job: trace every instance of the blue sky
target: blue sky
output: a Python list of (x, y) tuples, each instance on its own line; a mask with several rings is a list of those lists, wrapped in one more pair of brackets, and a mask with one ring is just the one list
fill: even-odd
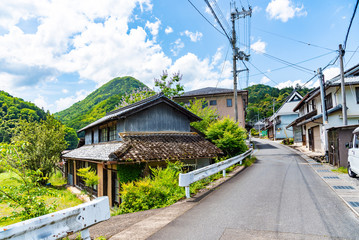
[[(91, 92), (114, 77), (133, 76), (153, 88), (154, 78), (158, 78), (164, 69), (171, 73), (179, 71), (184, 75), (182, 81), (186, 91), (204, 87), (232, 87), (232, 54), (228, 40), (208, 23), (193, 7), (188, 1), (132, 0), (105, 0), (101, 1), (89, 0), (36, 0), (32, 1), (12, 0), (1, 0), (0, 5), (0, 89), (34, 103), (53, 113), (64, 109), (87, 96)], [(305, 83), (319, 67), (323, 67), (336, 57), (339, 43), (343, 43), (356, 1), (352, 0), (305, 1), (291, 0), (278, 0), (266, 1), (243, 0), (235, 2), (238, 8), (252, 6), (250, 40), (251, 44), (248, 85), (261, 83), (282, 88), (286, 86)], [(359, 47), (359, 17), (355, 16), (347, 44), (345, 59), (346, 69), (359, 63), (359, 53), (354, 51)], [(190, 0), (214, 26), (219, 27), (203, 0)], [(231, 0), (218, 0), (217, 3), (225, 19), (229, 22)], [(325, 70), (326, 80), (339, 73), (338, 62)], [(247, 84), (246, 72), (239, 75), (239, 88), (245, 88)], [(237, 24), (240, 31), (239, 41), (244, 43), (243, 32), (245, 24), (241, 19)], [(281, 62), (282, 59), (290, 63), (300, 63), (301, 71)], [(307, 84), (308, 87), (316, 86), (316, 79)], [(248, 52), (250, 48), (241, 46), (241, 50)], [(243, 64), (239, 63), (238, 69), (243, 69)]]

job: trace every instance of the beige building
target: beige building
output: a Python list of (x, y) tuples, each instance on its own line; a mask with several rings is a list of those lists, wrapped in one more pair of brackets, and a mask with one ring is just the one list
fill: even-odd
[[(218, 113), (221, 117), (229, 116), (230, 118), (235, 119), (234, 106), (234, 98), (233, 89), (218, 88), (210, 87), (195, 90), (187, 92), (178, 97), (174, 97), (174, 100), (178, 102), (182, 102), (186, 104), (191, 100), (198, 99), (205, 99), (210, 107), (217, 109)], [(245, 112), (248, 102), (248, 90), (237, 90), (238, 98), (237, 97), (238, 107), (238, 123), (241, 127), (245, 128), (245, 122), (246, 112)]]

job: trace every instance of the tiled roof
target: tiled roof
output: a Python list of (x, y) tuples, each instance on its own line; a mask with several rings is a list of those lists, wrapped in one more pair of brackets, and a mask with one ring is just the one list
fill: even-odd
[[(220, 88), (208, 87), (206, 88), (204, 88), (191, 91), (186, 92), (181, 95), (182, 96), (174, 97), (177, 98), (188, 97), (205, 95), (222, 94), (229, 93), (233, 93), (233, 89)], [(242, 90), (237, 90), (237, 92), (248, 92), (244, 90)]]
[(111, 160), (108, 156), (125, 144), (122, 142), (117, 141), (115, 142), (111, 142), (101, 143), (97, 144), (85, 145), (79, 148), (77, 148), (67, 153), (62, 156), (63, 158), (76, 159), (96, 160), (107, 161)]
[(164, 102), (170, 105), (189, 117), (191, 121), (198, 121), (202, 119), (199, 117), (186, 109), (173, 101), (169, 99), (161, 93), (154, 96), (145, 99), (135, 103), (113, 111), (108, 113), (103, 117), (90, 124), (79, 130), (77, 131), (79, 132), (83, 131), (87, 129), (95, 126), (102, 123), (106, 122), (123, 117), (129, 116), (135, 112), (137, 112), (147, 108), (147, 107), (152, 106), (158, 103)]
[(211, 158), (216, 157), (223, 152), (213, 144), (196, 133), (183, 133), (185, 132), (177, 133), (140, 133), (125, 133), (121, 134), (122, 139), (124, 140), (125, 144), (111, 155), (111, 158), (120, 161), (132, 161), (136, 162), (151, 161), (180, 160), (188, 159)]

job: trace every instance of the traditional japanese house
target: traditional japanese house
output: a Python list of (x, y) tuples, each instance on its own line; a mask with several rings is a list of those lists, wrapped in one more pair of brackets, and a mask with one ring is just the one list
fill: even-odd
[(119, 190), (121, 181), (126, 173), (135, 172), (142, 176), (149, 174), (149, 167), (165, 166), (167, 161), (181, 161), (191, 169), (199, 168), (211, 164), (213, 159), (223, 152), (196, 132), (191, 132), (190, 122), (202, 120), (200, 118), (162, 94), (159, 94), (146, 99), (108, 113), (102, 118), (77, 131), (85, 133), (84, 145), (63, 155), (67, 163), (66, 168), (68, 175), (68, 184), (84, 188), (83, 179), (77, 175), (77, 169), (90, 166), (95, 170), (100, 178), (98, 185), (94, 186), (91, 190), (95, 196), (109, 196), (111, 206), (119, 203)]

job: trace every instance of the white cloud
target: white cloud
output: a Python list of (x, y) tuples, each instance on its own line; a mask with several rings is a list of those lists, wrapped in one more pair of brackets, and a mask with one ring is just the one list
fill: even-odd
[(52, 104), (49, 104), (47, 100), (44, 96), (40, 95), (39, 94), (35, 100), (34, 99), (34, 104), (41, 108), (42, 108), (46, 111), (52, 108)]
[[(8, 30), (7, 34), (0, 35), (0, 74), (12, 73), (7, 66), (24, 69), (28, 72), (22, 76), (25, 80), (35, 85), (41, 81), (55, 80), (59, 74), (68, 73), (77, 73), (80, 78), (95, 81), (100, 85), (117, 76), (131, 75), (147, 83), (152, 82), (152, 78), (171, 65), (171, 59), (164, 54), (160, 45), (156, 44), (155, 38), (151, 41), (142, 27), (129, 29), (128, 24), (131, 20), (133, 10), (138, 6), (143, 10), (152, 10), (152, 5), (149, 0), (106, 0), (101, 2), (93, 0), (86, 1), (56, 0), (52, 1), (46, 0), (36, 0), (23, 4), (13, 4), (13, 0), (5, 0), (0, 2), (0, 26)], [(36, 32), (32, 34), (26, 34), (16, 25), (20, 19), (39, 18)], [(158, 30), (160, 26), (160, 21), (152, 23), (147, 23), (146, 26), (154, 37), (158, 34)], [(28, 76), (36, 76), (41, 73), (43, 77), (37, 78)], [(1, 14), (4, 12), (11, 12), (11, 14)], [(44, 72), (48, 75), (44, 78)], [(20, 82), (17, 87), (21, 86)]]
[(159, 29), (161, 22), (158, 18), (157, 21), (153, 23), (152, 23), (148, 21), (146, 23), (145, 27), (150, 29), (150, 31), (154, 39), (155, 40), (158, 34), (159, 30)]
[(265, 84), (271, 81), (268, 77), (264, 76), (263, 76), (260, 82), (261, 84)]
[[(79, 92), (78, 90), (74, 96), (70, 96), (65, 98), (61, 98), (55, 102), (56, 106), (56, 110), (57, 112), (65, 109), (69, 107), (75, 103), (84, 99), (90, 92), (84, 90), (80, 90)], [(36, 105), (36, 102), (35, 103)]]
[(268, 5), (266, 9), (266, 11), (269, 15), (270, 19), (278, 19), (282, 21), (282, 22), (286, 22), (290, 19), (295, 17), (296, 16), (305, 16), (308, 14), (307, 13), (304, 9), (304, 5), (301, 5), (301, 7), (295, 7), (292, 1), (290, 0), (272, 0)]
[(295, 80), (293, 81), (289, 80), (285, 82), (279, 83), (279, 84), (274, 87), (276, 87), (280, 89), (287, 87), (296, 87), (297, 83), (298, 84), (305, 87), (310, 88), (318, 87), (319, 85), (319, 84), (318, 80), (314, 79), (312, 81), (308, 83), (304, 86), (305, 82), (304, 82), (301, 80)]
[(265, 53), (266, 51), (266, 49), (267, 43), (262, 41), (259, 39), (258, 41), (252, 44), (251, 45), (251, 49), (255, 51), (255, 52), (260, 54), (261, 53)]
[(172, 46), (171, 51), (175, 57), (176, 56), (177, 56), (182, 48), (184, 48), (185, 45), (184, 44), (180, 38), (178, 39), (173, 43), (172, 42), (173, 48)]
[(67, 94), (69, 91), (66, 89), (62, 89), (62, 93)]
[(169, 26), (167, 26), (166, 30), (165, 28), (165, 33), (168, 34), (172, 33), (173, 31), (173, 29)]
[(340, 69), (337, 67), (331, 67), (333, 68), (328, 68), (323, 71), (323, 73), (325, 81), (332, 79), (334, 77), (335, 77), (340, 74)]
[(191, 41), (194, 42), (200, 41), (203, 35), (202, 33), (197, 31), (194, 33), (195, 32), (191, 32), (187, 30), (186, 31), (181, 33), (181, 35), (184, 35), (190, 38)]
[(254, 13), (258, 13), (263, 9), (258, 6), (254, 6), (256, 7), (253, 7), (252, 12)]

